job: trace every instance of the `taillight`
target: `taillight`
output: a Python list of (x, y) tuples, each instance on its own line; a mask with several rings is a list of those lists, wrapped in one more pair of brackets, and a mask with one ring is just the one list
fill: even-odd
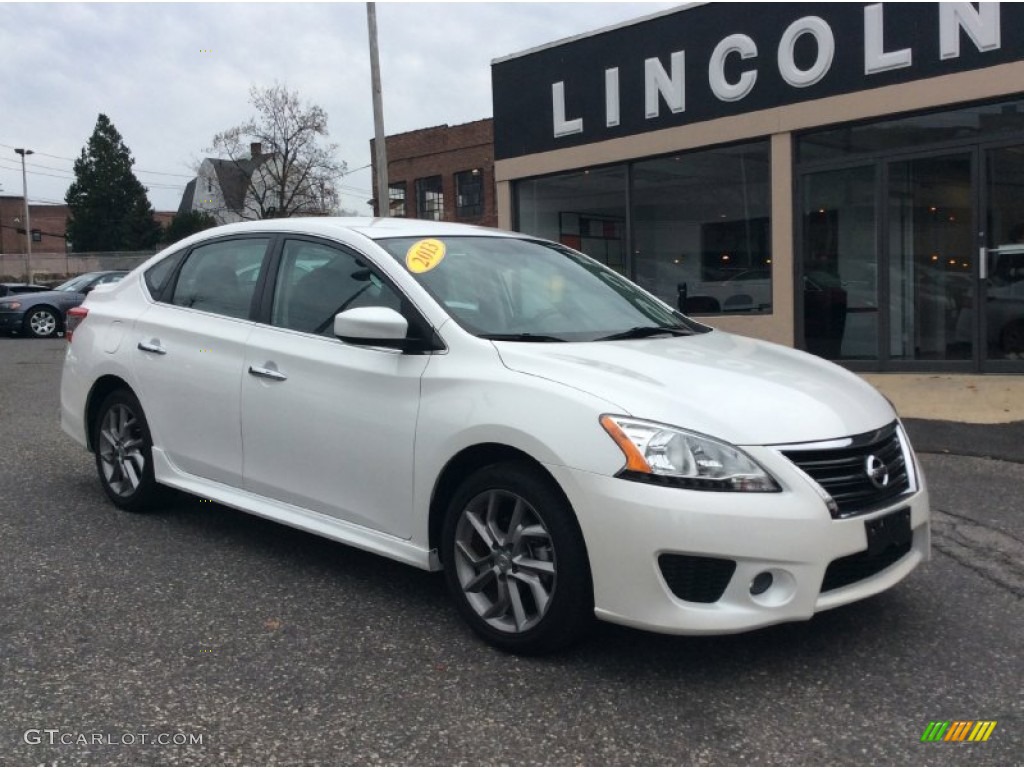
[(65, 330), (66, 338), (69, 343), (72, 341), (74, 330), (84, 321), (89, 311), (87, 307), (80, 306), (69, 309), (67, 313), (66, 326)]

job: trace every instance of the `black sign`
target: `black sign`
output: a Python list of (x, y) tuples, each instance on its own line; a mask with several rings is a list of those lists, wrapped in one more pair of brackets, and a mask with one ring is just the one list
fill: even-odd
[[(1024, 58), (1024, 3), (941, 3), (721, 3), (693, 7), (495, 63), (492, 70), (496, 159), (506, 159), (837, 95), (1010, 62)], [(1006, 84), (1007, 91), (1024, 90), (1024, 83)]]

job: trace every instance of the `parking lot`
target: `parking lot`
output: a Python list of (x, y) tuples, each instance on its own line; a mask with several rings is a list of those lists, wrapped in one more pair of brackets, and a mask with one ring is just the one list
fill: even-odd
[[(1019, 522), (1024, 505), (1024, 464), (941, 452), (921, 454), (935, 511), (933, 560), (887, 594), (798, 623), (727, 638), (665, 637), (602, 624), (586, 644), (560, 656), (537, 659), (509, 657), (482, 644), (464, 625), (447, 599), (442, 578), (207, 502), (183, 498), (158, 515), (137, 516), (115, 510), (100, 491), (91, 457), (62, 434), (58, 418), (58, 388), (65, 341), (0, 338), (0, 632), (0, 763), (7, 764), (882, 764), (1020, 764), (1024, 749), (1022, 640), (1024, 636), (1024, 543)], [(921, 743), (924, 727), (936, 720), (997, 720), (991, 739), (982, 743)]]

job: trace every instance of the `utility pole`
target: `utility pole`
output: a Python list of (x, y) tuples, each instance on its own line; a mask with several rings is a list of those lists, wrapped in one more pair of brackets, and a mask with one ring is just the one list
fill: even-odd
[(377, 191), (376, 200), (377, 216), (388, 217), (390, 213), (390, 203), (386, 145), (384, 128), (381, 83), (380, 74), (375, 3), (367, 2), (367, 10), (371, 67), (371, 79), (375, 132), (375, 156)]
[(25, 157), (34, 153), (32, 149), (16, 148), (14, 151), (21, 156), (21, 160), (23, 181), (23, 196), (25, 220), (26, 246), (26, 267), (27, 275), (26, 282), (31, 283), (32, 279), (31, 250), (31, 233), (29, 207), (27, 192), (27, 180), (25, 166)]

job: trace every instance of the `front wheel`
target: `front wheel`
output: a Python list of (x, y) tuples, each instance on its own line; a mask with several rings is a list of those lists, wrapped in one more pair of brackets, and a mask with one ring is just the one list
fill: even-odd
[(108, 395), (100, 406), (93, 427), (93, 444), (99, 478), (105, 492), (114, 504), (123, 509), (135, 512), (145, 511), (156, 505), (161, 494), (154, 477), (152, 458), (152, 440), (142, 408), (137, 398), (127, 390), (118, 390)]
[(440, 546), (448, 587), (463, 618), (481, 637), (502, 650), (524, 654), (541, 654), (564, 648), (580, 639), (593, 621), (593, 594), (586, 548), (572, 509), (552, 480), (527, 464), (509, 463), (485, 467), (468, 478), (454, 495), (446, 515)]

